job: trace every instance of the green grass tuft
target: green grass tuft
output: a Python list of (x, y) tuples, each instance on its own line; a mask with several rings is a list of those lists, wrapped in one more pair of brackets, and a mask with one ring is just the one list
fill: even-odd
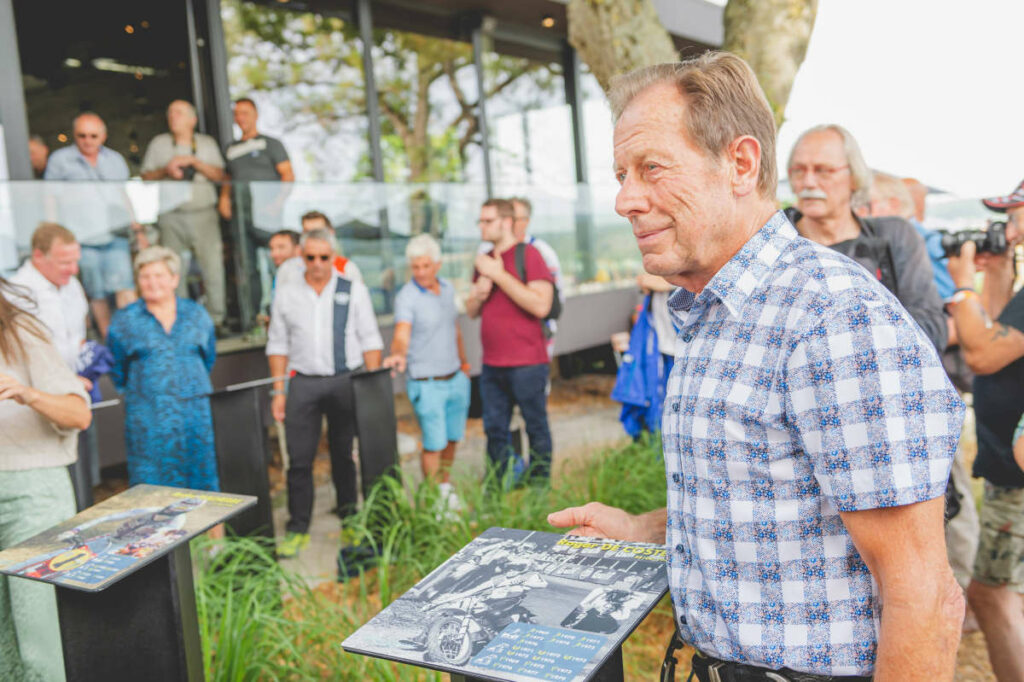
[(346, 526), (344, 540), (373, 544), (381, 558), (377, 567), (343, 586), (312, 589), (300, 577), (279, 567), (268, 542), (249, 538), (228, 538), (222, 541), (197, 540), (199, 557), (214, 556), (201, 560), (195, 586), (207, 679), (217, 681), (268, 680), (441, 680), (445, 677), (422, 669), (344, 653), (339, 646), (342, 640), (489, 526), (554, 531), (545, 520), (551, 511), (596, 500), (638, 513), (665, 506), (665, 477), (660, 442), (655, 439), (606, 451), (568, 468), (552, 488), (532, 486), (506, 491), (495, 480), (455, 482), (465, 508), (452, 519), (437, 515), (438, 489), (431, 485), (414, 485), (400, 476), (382, 479), (367, 498), (361, 511)]

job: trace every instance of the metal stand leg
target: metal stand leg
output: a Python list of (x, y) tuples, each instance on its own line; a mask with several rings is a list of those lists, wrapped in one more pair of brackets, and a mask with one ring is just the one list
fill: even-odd
[(255, 535), (272, 539), (274, 535), (268, 471), (269, 455), (268, 440), (262, 417), (263, 412), (260, 400), (262, 388), (253, 387), (238, 390), (218, 391), (210, 397), (221, 490), (225, 492), (253, 495), (259, 499), (256, 505), (227, 522), (228, 527), (237, 535)]
[(173, 551), (103, 591), (93, 593), (57, 587), (57, 598), (67, 682), (85, 682), (93, 680), (144, 680), (148, 682), (200, 682), (204, 677), (189, 546), (186, 542)]
[[(589, 679), (589, 682), (624, 682), (624, 676), (622, 650), (619, 646), (599, 669), (594, 672)], [(459, 674), (451, 674), (451, 682), (488, 682), (481, 678)]]

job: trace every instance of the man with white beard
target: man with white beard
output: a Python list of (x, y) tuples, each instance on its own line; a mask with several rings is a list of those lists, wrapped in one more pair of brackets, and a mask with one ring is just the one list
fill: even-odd
[(803, 133), (793, 147), (787, 166), (790, 185), (797, 198), (796, 208), (787, 209), (787, 215), (802, 236), (844, 254), (864, 266), (895, 296), (941, 353), (947, 343), (947, 327), (924, 240), (909, 222), (899, 217), (864, 218), (855, 215), (853, 208), (869, 201), (872, 175), (853, 136), (842, 126), (832, 124), (814, 127)]

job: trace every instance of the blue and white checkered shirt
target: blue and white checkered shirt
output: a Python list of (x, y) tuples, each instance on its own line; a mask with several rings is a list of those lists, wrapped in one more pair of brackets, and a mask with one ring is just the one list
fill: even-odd
[(802, 238), (780, 211), (717, 274), (698, 296), (680, 289), (668, 301), (678, 328), (676, 363), (669, 380), (662, 421), (668, 486), (669, 582), (682, 638), (702, 651), (725, 660), (826, 675), (871, 675), (874, 665), (879, 614), (878, 589), (844, 526), (838, 512), (903, 505), (942, 496), (961, 429), (963, 407), (926, 336), (892, 295), (855, 262)]

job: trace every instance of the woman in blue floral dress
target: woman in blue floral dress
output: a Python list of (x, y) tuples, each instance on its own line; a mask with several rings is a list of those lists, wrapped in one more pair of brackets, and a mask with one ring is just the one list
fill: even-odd
[(165, 247), (154, 246), (141, 251), (135, 261), (135, 273), (141, 299), (114, 314), (108, 334), (108, 344), (115, 360), (111, 376), (116, 387), (124, 396), (126, 417), (125, 426), (129, 480), (131, 485), (143, 483), (208, 490), (219, 490), (212, 420), (208, 395), (211, 390), (209, 373), (215, 361), (215, 335), (212, 320), (200, 304), (174, 296), (182, 265), (179, 256)]

